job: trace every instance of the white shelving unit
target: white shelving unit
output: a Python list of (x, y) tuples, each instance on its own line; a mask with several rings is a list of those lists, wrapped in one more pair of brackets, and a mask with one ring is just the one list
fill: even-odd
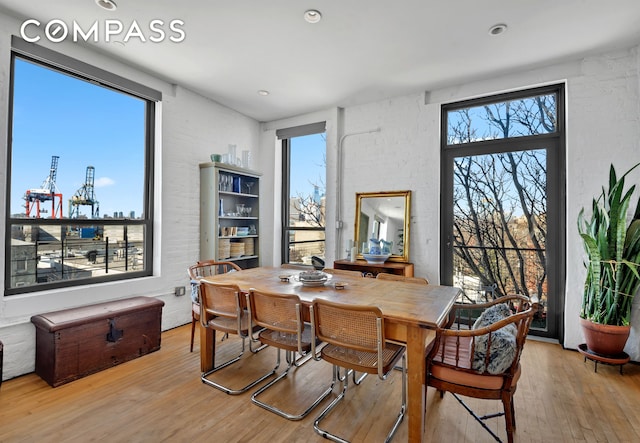
[(242, 269), (260, 266), (259, 243), (259, 209), (260, 173), (224, 163), (211, 162), (200, 164), (200, 260), (214, 260), (235, 261)]

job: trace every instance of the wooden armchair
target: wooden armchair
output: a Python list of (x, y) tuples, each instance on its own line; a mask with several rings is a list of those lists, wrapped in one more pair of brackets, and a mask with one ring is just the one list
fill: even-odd
[(204, 261), (200, 261), (188, 268), (188, 274), (190, 279), (192, 295), (192, 318), (190, 344), (190, 352), (194, 351), (193, 350), (195, 327), (200, 318), (200, 284), (199, 279), (203, 277), (211, 276), (232, 271), (239, 271), (242, 269), (233, 262), (209, 260)]
[[(480, 304), (455, 304), (450, 313), (446, 326), (436, 330), (436, 338), (427, 346), (426, 369), (426, 385), (436, 388), (442, 397), (446, 391), (450, 392), (467, 410), (496, 440), (500, 441), (497, 435), (485, 424), (484, 420), (504, 415), (508, 442), (513, 443), (513, 435), (516, 425), (513, 398), (521, 372), (520, 358), (533, 316), (537, 309), (537, 299), (518, 295), (507, 295), (492, 301)], [(480, 417), (463, 402), (460, 396), (487, 399), (501, 400), (503, 404), (503, 412)]]

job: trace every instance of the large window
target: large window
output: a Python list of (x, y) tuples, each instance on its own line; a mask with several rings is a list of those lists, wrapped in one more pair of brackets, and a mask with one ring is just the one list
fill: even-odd
[(532, 326), (532, 333), (555, 338), (560, 336), (564, 274), (564, 121), (564, 90), (561, 84), (542, 88), (446, 105), (442, 110), (443, 191), (442, 196), (442, 282), (462, 288), (464, 301), (474, 303), (510, 293), (518, 293), (539, 298), (540, 306)]
[(317, 259), (325, 260), (325, 233), (326, 149), (325, 122), (277, 131), (277, 135), (282, 140), (283, 156), (283, 208), (282, 263), (311, 265)]
[(52, 51), (14, 39), (13, 43), (7, 173), (7, 213), (5, 284), (5, 295), (76, 285), (151, 275), (152, 266), (152, 162), (155, 102), (161, 98), (158, 92)]

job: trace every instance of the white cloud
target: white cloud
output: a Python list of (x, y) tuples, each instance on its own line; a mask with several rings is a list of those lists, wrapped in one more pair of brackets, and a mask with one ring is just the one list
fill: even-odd
[(94, 187), (98, 188), (103, 187), (111, 186), (115, 184), (115, 181), (110, 178), (106, 177), (100, 177), (94, 181)]

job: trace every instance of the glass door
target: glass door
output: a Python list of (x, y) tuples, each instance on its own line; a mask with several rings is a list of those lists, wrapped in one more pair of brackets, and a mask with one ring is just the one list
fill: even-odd
[(453, 198), (452, 202), (453, 218), (453, 285), (462, 289), (465, 301), (474, 303), (485, 301), (509, 293), (518, 293), (539, 298), (541, 307), (532, 327), (547, 330), (548, 284), (546, 246), (547, 242), (546, 149), (481, 155), (456, 158), (453, 163)]
[[(443, 150), (441, 282), (462, 288), (462, 301), (469, 303), (484, 302), (512, 292), (537, 297), (541, 303), (531, 327), (532, 334), (560, 338), (564, 274), (564, 226), (563, 145), (557, 118), (557, 94), (544, 93), (522, 98), (502, 97), (497, 101), (476, 104), (472, 102), (443, 109), (443, 127), (447, 135)], [(545, 122), (547, 130), (532, 130), (541, 127)], [(542, 117), (541, 108), (547, 112)]]

